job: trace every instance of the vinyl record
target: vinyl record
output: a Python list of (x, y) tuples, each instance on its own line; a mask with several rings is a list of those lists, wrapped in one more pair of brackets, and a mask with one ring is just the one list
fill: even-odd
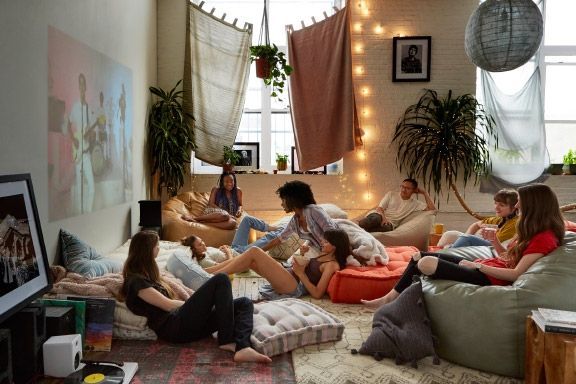
[(120, 367), (101, 364), (87, 364), (85, 367), (71, 374), (65, 379), (65, 383), (74, 384), (119, 384), (123, 383), (124, 376), (124, 372)]

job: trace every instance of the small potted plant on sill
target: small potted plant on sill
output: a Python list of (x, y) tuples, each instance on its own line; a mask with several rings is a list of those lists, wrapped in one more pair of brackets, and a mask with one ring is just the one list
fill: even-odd
[(232, 172), (233, 169), (235, 165), (237, 165), (240, 160), (240, 155), (236, 152), (234, 150), (232, 146), (223, 146), (223, 158), (224, 160), (222, 165), (224, 173), (225, 172)]
[(284, 154), (278, 154), (277, 152), (276, 157), (276, 161), (277, 169), (280, 171), (284, 171), (287, 169), (288, 159), (288, 155)]
[(563, 169), (565, 175), (566, 174), (576, 175), (576, 151), (569, 149), (566, 155), (563, 156), (563, 161), (564, 165)]

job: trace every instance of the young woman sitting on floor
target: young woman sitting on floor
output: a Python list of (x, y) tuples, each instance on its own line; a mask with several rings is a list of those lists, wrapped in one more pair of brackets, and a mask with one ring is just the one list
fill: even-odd
[[(320, 298), (325, 294), (330, 280), (335, 273), (346, 265), (346, 259), (350, 252), (350, 244), (348, 236), (343, 230), (326, 230), (322, 242), (320, 255), (315, 258), (310, 258), (306, 266), (294, 260), (290, 268), (285, 268), (260, 248), (252, 247), (242, 254), (205, 270), (210, 273), (221, 273), (230, 274), (252, 269), (270, 283), (260, 288), (260, 293), (265, 299), (272, 300), (287, 297), (299, 297), (308, 294), (315, 298)], [(303, 256), (310, 248), (304, 244), (299, 250)]]
[(555, 193), (545, 184), (533, 184), (519, 188), (519, 199), (516, 206), (520, 213), (517, 225), (517, 235), (509, 245), (506, 251), (502, 252), (495, 248), (499, 256), (492, 258), (469, 261), (460, 257), (437, 253), (431, 253), (423, 252), (414, 254), (402, 276), (394, 288), (384, 296), (374, 300), (362, 300), (363, 304), (376, 308), (395, 300), (412, 282), (412, 276), (424, 274), (430, 278), (451, 280), (484, 286), (493, 285), (509, 285), (513, 282), (539, 259), (547, 255), (563, 243), (565, 228), (563, 219)]
[(226, 274), (217, 274), (205, 283), (185, 301), (176, 300), (168, 284), (163, 281), (155, 260), (159, 251), (159, 239), (157, 233), (152, 231), (141, 231), (132, 238), (123, 271), (124, 282), (120, 292), (121, 298), (125, 300), (127, 307), (135, 314), (147, 318), (147, 323), (160, 339), (174, 343), (181, 343), (194, 341), (211, 336), (216, 330), (219, 347), (234, 353), (234, 362), (257, 362), (270, 363), (271, 359), (251, 348), (250, 339), (253, 326), (253, 305), (250, 299), (245, 297), (233, 299), (230, 281)]

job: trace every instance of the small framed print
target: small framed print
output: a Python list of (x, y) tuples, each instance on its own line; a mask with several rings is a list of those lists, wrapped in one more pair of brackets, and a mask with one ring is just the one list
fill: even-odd
[(259, 169), (259, 142), (238, 142), (233, 144), (233, 150), (240, 155), (240, 161), (234, 167), (234, 171), (251, 171)]
[(392, 82), (425, 82), (430, 81), (431, 55), (431, 36), (414, 36), (412, 37), (393, 37), (393, 71)]
[(291, 173), (294, 174), (326, 174), (327, 168), (328, 167), (324, 166), (309, 170), (305, 171), (301, 171), (299, 166), (299, 162), (297, 157), (297, 153), (294, 145), (291, 148)]

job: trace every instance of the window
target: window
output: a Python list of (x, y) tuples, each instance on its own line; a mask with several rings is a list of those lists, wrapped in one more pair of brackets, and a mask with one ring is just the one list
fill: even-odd
[[(294, 136), (286, 87), (280, 100), (271, 98), (269, 89), (264, 86), (263, 81), (255, 77), (255, 68), (251, 67), (250, 76), (243, 115), (235, 142), (260, 142), (260, 168), (271, 172), (276, 166), (276, 153), (291, 155), (291, 148), (294, 144)], [(268, 4), (270, 40), (283, 51), (287, 52), (287, 42), (285, 26), (291, 24), (297, 29), (302, 19), (306, 25), (311, 25), (313, 16), (318, 22), (324, 18), (323, 11), (331, 16), (333, 5), (340, 5), (340, 0), (266, 0)], [(249, 0), (207, 0), (203, 8), (208, 9), (215, 8), (214, 14), (219, 17), (226, 13), (226, 21), (232, 21), (238, 17), (237, 25), (242, 26), (247, 22), (253, 24), (253, 45), (258, 44), (264, 3), (262, 0), (255, 1)]]

